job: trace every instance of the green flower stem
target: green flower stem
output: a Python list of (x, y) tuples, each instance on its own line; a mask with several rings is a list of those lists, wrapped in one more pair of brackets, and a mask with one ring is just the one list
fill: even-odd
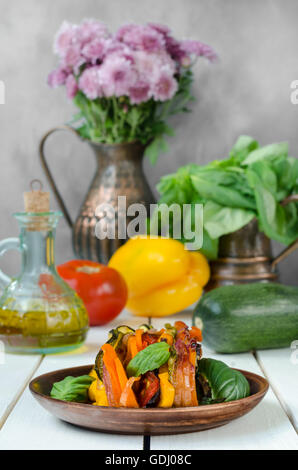
[(184, 70), (177, 78), (179, 86), (177, 93), (172, 99), (165, 102), (157, 102), (153, 98), (146, 102), (133, 106), (127, 96), (104, 98), (104, 97), (93, 100), (88, 99), (80, 90), (74, 98), (75, 105), (79, 108), (80, 112), (74, 118), (72, 122), (77, 124), (76, 128), (81, 136), (94, 142), (111, 144), (116, 143), (129, 142), (134, 140), (138, 140), (144, 144), (150, 143), (151, 148), (149, 153), (151, 162), (155, 162), (159, 154), (167, 151), (167, 146), (163, 136), (168, 135), (174, 135), (166, 120), (172, 115), (182, 111), (186, 111), (185, 105), (193, 99), (190, 93), (190, 88), (192, 80), (192, 72), (189, 70)]

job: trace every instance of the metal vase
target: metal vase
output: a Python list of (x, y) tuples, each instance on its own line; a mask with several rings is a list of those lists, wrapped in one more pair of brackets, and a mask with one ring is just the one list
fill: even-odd
[[(94, 177), (74, 224), (55, 183), (53, 176), (49, 169), (44, 152), (44, 146), (48, 136), (58, 130), (68, 130), (78, 135), (75, 130), (67, 126), (60, 126), (49, 131), (42, 139), (40, 145), (40, 156), (42, 165), (48, 180), (64, 215), (72, 231), (73, 250), (77, 258), (93, 260), (106, 264), (118, 247), (125, 243), (126, 238), (118, 238), (118, 224), (120, 217), (118, 203), (118, 196), (126, 196), (126, 207), (138, 202), (144, 205), (149, 216), (150, 205), (156, 202), (143, 172), (142, 164), (145, 146), (138, 142), (133, 142), (117, 144), (98, 144), (87, 140), (94, 152), (97, 165)], [(96, 235), (95, 228), (99, 221), (103, 224), (104, 230), (110, 233), (115, 232), (115, 239), (106, 238), (100, 240)], [(127, 216), (124, 222), (126, 228), (130, 220)], [(123, 208), (120, 220), (123, 221)]]
[[(205, 289), (207, 291), (224, 285), (239, 284), (255, 282), (270, 282), (278, 281), (278, 275), (277, 264), (298, 248), (298, 240), (295, 241), (281, 253), (277, 257), (273, 258), (272, 253), (271, 241), (264, 233), (259, 230), (257, 218), (255, 218), (244, 227), (237, 231), (223, 236), (219, 240), (219, 244), (218, 259), (211, 262), (211, 278)], [(283, 201), (283, 206), (298, 199), (298, 195), (292, 195)]]

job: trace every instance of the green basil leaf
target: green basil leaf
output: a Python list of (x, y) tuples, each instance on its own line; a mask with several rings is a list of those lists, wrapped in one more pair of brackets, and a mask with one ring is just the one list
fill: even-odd
[(88, 390), (91, 384), (95, 379), (87, 375), (83, 375), (85, 376), (75, 377), (69, 376), (58, 382), (55, 382), (50, 393), (51, 397), (54, 398), (65, 401), (76, 402), (86, 402), (88, 398)]
[(265, 159), (270, 159), (282, 156), (287, 156), (288, 154), (288, 144), (285, 142), (279, 142), (281, 143), (272, 144), (259, 148), (249, 153), (249, 154), (241, 164), (244, 166), (245, 165), (250, 165), (255, 162), (258, 161)]
[(256, 205), (253, 199), (247, 196), (242, 195), (239, 191), (234, 189), (231, 187), (215, 184), (208, 180), (203, 176), (193, 175), (191, 179), (193, 186), (204, 199), (213, 201), (219, 204), (231, 207), (240, 208), (255, 209)]
[(205, 229), (203, 229), (203, 245), (199, 252), (203, 253), (209, 260), (214, 260), (217, 258), (218, 254), (218, 247), (219, 241), (217, 238), (213, 240)]
[(251, 137), (245, 135), (241, 135), (237, 140), (232, 149), (230, 153), (230, 158), (234, 158), (237, 162), (240, 162), (244, 160), (250, 152), (257, 149), (259, 146), (258, 142)]
[(132, 376), (137, 377), (149, 371), (152, 371), (158, 368), (162, 365), (167, 362), (170, 356), (170, 346), (165, 342), (161, 342), (159, 343), (155, 343), (150, 345), (138, 353), (129, 363), (126, 370), (128, 377)]
[(244, 209), (240, 209), (229, 207), (225, 207), (216, 203), (212, 201), (208, 201), (204, 206), (204, 227), (209, 234), (212, 239), (216, 239), (224, 235), (234, 231), (238, 230), (243, 227), (248, 223), (254, 218), (256, 214), (252, 211)]
[(158, 136), (148, 145), (145, 151), (145, 156), (149, 158), (152, 165), (155, 165), (158, 159), (159, 155), (159, 154), (168, 152), (168, 145), (167, 141), (162, 137), (164, 136)]
[(250, 182), (254, 188), (259, 220), (261, 224), (262, 229), (268, 237), (286, 245), (290, 244), (297, 239), (298, 229), (298, 220), (297, 213), (293, 212), (296, 210), (296, 204), (294, 203), (284, 207), (278, 203), (277, 198), (268, 187), (266, 187), (258, 174), (252, 168), (248, 173)]
[(247, 397), (250, 393), (249, 383), (243, 374), (236, 370), (232, 369), (223, 362), (218, 360), (208, 358), (204, 358), (199, 361), (198, 372), (199, 376), (202, 375), (205, 380), (206, 379), (211, 390), (211, 396), (212, 400), (218, 400), (222, 399), (227, 402)]

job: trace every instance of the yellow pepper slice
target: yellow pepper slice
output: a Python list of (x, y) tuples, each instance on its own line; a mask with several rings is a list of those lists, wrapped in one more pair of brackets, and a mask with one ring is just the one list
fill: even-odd
[(160, 382), (160, 399), (158, 405), (158, 407), (165, 408), (173, 407), (172, 406), (174, 402), (175, 394), (175, 389), (173, 385), (169, 382), (168, 377), (168, 370), (163, 369), (165, 368), (160, 368), (160, 372), (158, 375)]
[(89, 398), (93, 405), (102, 406), (108, 406), (108, 402), (106, 393), (105, 388), (103, 383), (98, 377), (94, 369), (93, 368), (89, 374), (89, 376), (94, 377), (96, 380), (93, 381), (89, 388), (88, 393)]

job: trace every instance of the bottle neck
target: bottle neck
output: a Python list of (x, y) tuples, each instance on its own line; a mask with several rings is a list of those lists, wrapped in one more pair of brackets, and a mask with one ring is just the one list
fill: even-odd
[(31, 231), (22, 227), (20, 237), (22, 256), (22, 273), (37, 274), (43, 272), (55, 271), (55, 260), (54, 256), (55, 250), (55, 229), (44, 231)]

